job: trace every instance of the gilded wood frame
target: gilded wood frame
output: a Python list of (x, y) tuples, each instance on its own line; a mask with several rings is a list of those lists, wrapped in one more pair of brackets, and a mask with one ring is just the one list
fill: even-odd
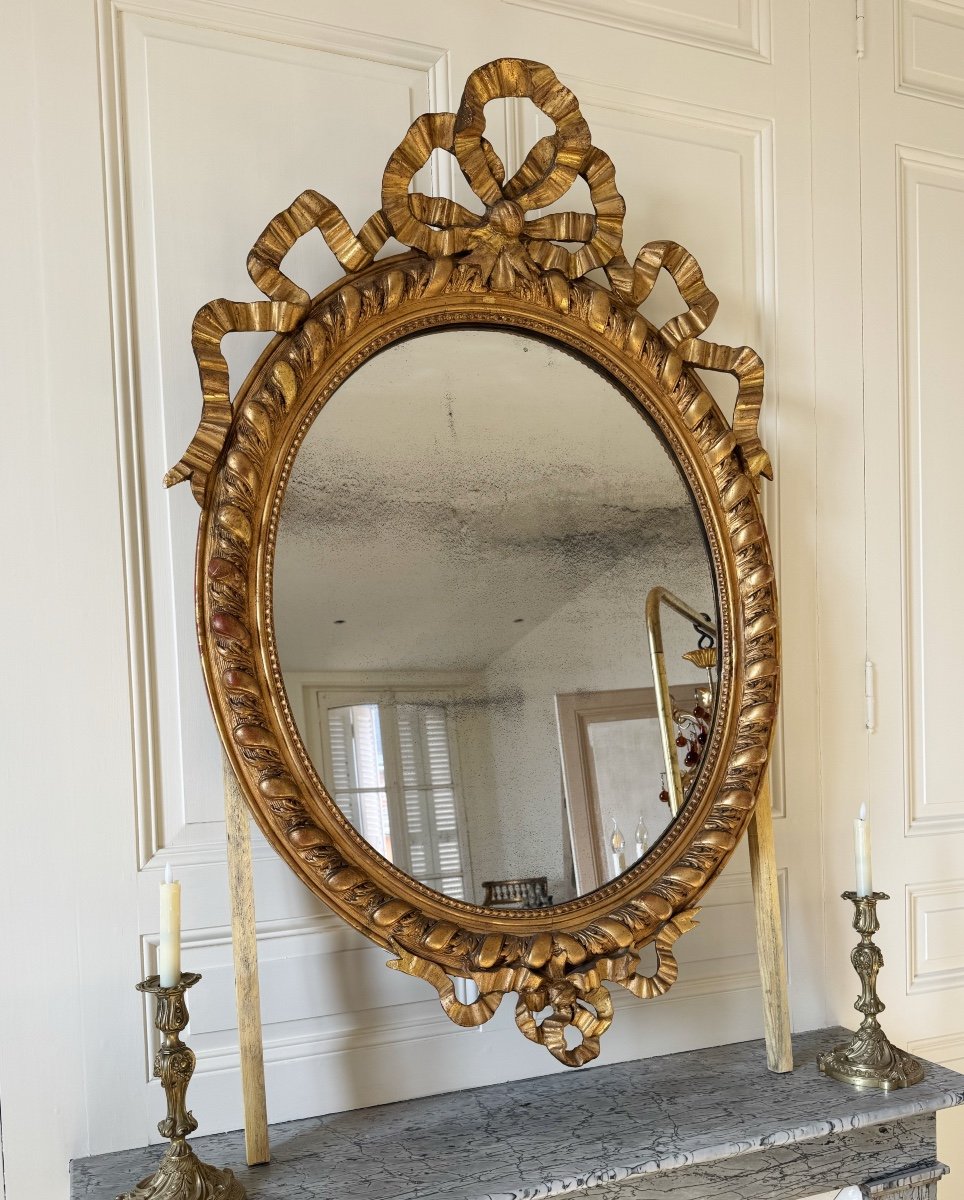
[[(205, 677), (221, 738), (259, 826), (292, 868), (334, 911), (395, 955), (388, 965), (431, 982), (452, 1021), (473, 1026), (489, 1019), (507, 992), (518, 993), (516, 1018), (522, 1032), (569, 1066), (591, 1061), (613, 1016), (607, 980), (645, 998), (663, 993), (678, 975), (672, 945), (693, 923), (700, 894), (731, 855), (751, 815), (770, 750), (778, 694), (779, 642), (773, 567), (757, 494), (758, 478), (771, 470), (757, 433), (764, 370), (756, 353), (700, 340), (718, 305), (693, 257), (674, 242), (649, 243), (630, 266), (621, 243), (624, 210), (610, 159), (593, 144), (575, 98), (543, 64), (507, 58), (478, 69), (468, 80), (458, 113), (431, 113), (416, 120), (385, 168), (381, 207), (355, 235), (333, 203), (306, 191), (268, 226), (248, 256), (249, 274), (268, 299), (249, 303), (216, 300), (199, 311), (192, 334), (204, 397), (199, 432), (166, 479), (167, 485), (188, 479), (202, 508), (197, 565), (198, 632)], [(720, 600), (720, 711), (706, 755), (707, 765), (678, 819), (649, 855), (618, 879), (579, 899), (546, 910), (497, 912), (444, 897), (405, 875), (373, 851), (339, 813), (313, 767), (291, 718), (277, 660), (272, 617), (271, 577), (279, 511), (294, 456), (313, 418), (339, 385), (369, 357), (401, 338), (459, 325), (507, 328), (551, 339), (576, 352), (613, 378), (658, 428), (687, 479), (704, 523)], [(528, 96), (556, 124), (509, 181), (484, 134), (484, 103), (498, 96)], [(317, 227), (347, 273), (315, 300), (280, 272), (280, 263), (296, 239)], [(449, 200), (408, 192), (410, 181), (436, 148), (453, 153), (486, 212), (479, 216)], [(277, 332), (232, 403), (220, 343), (226, 332), (269, 329)], [(672, 275), (687, 308), (657, 329), (638, 311), (663, 268)], [(731, 372), (740, 385), (732, 424), (727, 422), (692, 366)], [(594, 212), (525, 216), (563, 197), (578, 175), (589, 185)], [(458, 1001), (451, 976), (473, 979), (480, 994), (471, 1004)], [(654, 941), (659, 965), (652, 976), (638, 971), (640, 950)], [(375, 256), (391, 235), (411, 249), (377, 262)], [(601, 266), (609, 287), (585, 277)], [(582, 1036), (579, 1045), (566, 1045), (570, 1026)]]

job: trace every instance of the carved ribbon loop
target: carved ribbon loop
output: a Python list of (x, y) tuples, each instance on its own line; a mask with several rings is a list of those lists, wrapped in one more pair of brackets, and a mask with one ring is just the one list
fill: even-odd
[[(524, 211), (549, 205), (566, 193), (581, 170), (592, 143), (590, 131), (573, 93), (563, 86), (549, 66), (528, 60), (500, 59), (478, 69), (467, 80), (456, 119), (454, 151), (465, 176), (476, 194), (489, 208), (503, 199), (514, 201)], [(510, 97), (530, 99), (555, 125), (555, 133), (539, 141), (530, 151), (521, 167), (506, 185), (495, 172), (490, 156), (483, 151), (482, 136), (485, 128), (484, 107), (490, 100)]]
[(422, 115), (411, 125), (406, 136), (388, 161), (382, 181), (382, 209), (396, 237), (401, 241), (435, 258), (448, 257), (470, 248), (469, 230), (479, 225), (482, 219), (451, 199), (428, 197), (421, 193), (410, 194), (409, 187), (416, 174), (429, 160), (434, 150), (453, 151), (455, 116), (449, 112)]

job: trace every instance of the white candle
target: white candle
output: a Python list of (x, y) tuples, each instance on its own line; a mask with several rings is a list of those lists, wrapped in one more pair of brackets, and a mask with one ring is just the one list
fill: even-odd
[(173, 987), (178, 983), (181, 975), (180, 954), (180, 882), (174, 881), (171, 865), (167, 863), (164, 882), (160, 886), (160, 935), (158, 955), (158, 964), (161, 987)]
[(869, 896), (873, 893), (871, 854), (871, 834), (870, 823), (867, 813), (866, 803), (862, 803), (858, 817), (854, 822), (855, 859), (856, 875), (856, 895), (861, 896)]

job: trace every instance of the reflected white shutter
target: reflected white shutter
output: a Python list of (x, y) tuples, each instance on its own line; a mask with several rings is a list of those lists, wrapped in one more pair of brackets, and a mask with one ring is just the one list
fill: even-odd
[(411, 867), (413, 875), (448, 895), (463, 898), (465, 889), (446, 710), (443, 705), (400, 703), (396, 708), (401, 774)]
[(328, 731), (333, 775), (328, 783), (336, 804), (343, 814), (381, 854), (392, 860), (392, 846), (387, 797), (384, 785), (383, 756), (378, 706), (374, 704), (357, 704), (328, 708)]
[(331, 778), (325, 781), (340, 811), (352, 824), (357, 824), (358, 816), (354, 810), (351, 793), (354, 789), (354, 765), (352, 749), (352, 724), (350, 707), (341, 707), (328, 709), (328, 726), (331, 761)]

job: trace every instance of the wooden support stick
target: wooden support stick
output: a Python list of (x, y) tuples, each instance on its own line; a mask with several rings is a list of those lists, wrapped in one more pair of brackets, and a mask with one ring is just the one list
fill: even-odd
[(247, 1165), (263, 1164), (270, 1161), (261, 1018), (259, 978), (249, 814), (231, 765), (225, 760), (224, 769), (228, 875), (231, 901), (231, 914), (245, 1135)]
[(771, 1072), (786, 1073), (793, 1070), (790, 1011), (774, 841), (770, 780), (768, 771), (764, 776), (748, 832), (751, 876), (756, 918), (757, 941), (763, 992), (764, 1019), (768, 1067)]

